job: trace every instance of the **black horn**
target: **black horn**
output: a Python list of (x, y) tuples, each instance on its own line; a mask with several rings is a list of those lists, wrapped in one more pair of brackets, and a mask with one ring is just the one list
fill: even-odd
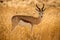
[(43, 7), (40, 9), (43, 11), (47, 8), (44, 8), (45, 5), (43, 3)]
[(36, 8), (37, 6), (39, 13), (41, 10), (36, 3)]

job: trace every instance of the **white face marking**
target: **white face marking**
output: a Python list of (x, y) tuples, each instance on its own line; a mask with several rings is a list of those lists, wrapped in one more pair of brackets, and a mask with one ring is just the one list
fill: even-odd
[(41, 18), (43, 15), (43, 13), (40, 13)]

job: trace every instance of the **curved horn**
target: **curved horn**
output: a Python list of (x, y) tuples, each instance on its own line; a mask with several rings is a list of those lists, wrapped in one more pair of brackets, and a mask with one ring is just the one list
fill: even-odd
[(40, 9), (43, 11), (47, 8), (44, 8), (45, 5), (43, 3), (43, 7)]
[(41, 10), (36, 3), (36, 8), (37, 6), (39, 13)]

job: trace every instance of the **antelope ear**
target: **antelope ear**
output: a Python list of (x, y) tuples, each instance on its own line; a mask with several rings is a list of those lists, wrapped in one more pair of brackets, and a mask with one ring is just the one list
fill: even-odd
[(36, 9), (39, 13), (39, 9), (36, 8)]
[(42, 10), (45, 11), (47, 9), (45, 8)]

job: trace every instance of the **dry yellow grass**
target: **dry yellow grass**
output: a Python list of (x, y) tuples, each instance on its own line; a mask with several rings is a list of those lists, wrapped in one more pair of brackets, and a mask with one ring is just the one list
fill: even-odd
[[(29, 5), (25, 7), (22, 6), (21, 8), (21, 6), (16, 8), (7, 6), (0, 5), (0, 40), (60, 40), (60, 8), (58, 7), (51, 7), (50, 5), (48, 8), (46, 4), (46, 9), (43, 16), (42, 20), (40, 24), (33, 27), (32, 32), (29, 26), (25, 26), (23, 27), (19, 25), (17, 25), (15, 29), (12, 31), (11, 32), (12, 26), (11, 20), (12, 16), (17, 15), (24, 15), (22, 14), (29, 16), (33, 16), (37, 17), (39, 15), (35, 13), (39, 13), (35, 10), (34, 6), (30, 5), (29, 7)], [(15, 13), (18, 12), (18, 14)], [(27, 13), (27, 11), (28, 11), (28, 12)], [(20, 14), (20, 12), (21, 12), (21, 13)]]
[(60, 40), (60, 8), (52, 7), (47, 7), (47, 8), (44, 13), (44, 15), (39, 27), (40, 27), (41, 39), (42, 40)]

